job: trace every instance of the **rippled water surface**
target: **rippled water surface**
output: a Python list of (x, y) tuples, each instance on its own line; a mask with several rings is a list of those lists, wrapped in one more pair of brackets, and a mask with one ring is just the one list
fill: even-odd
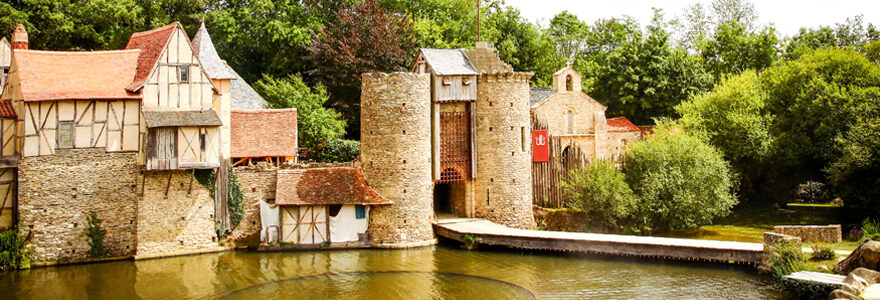
[(613, 258), (504, 251), (466, 251), (444, 246), (411, 250), (352, 250), (276, 253), (232, 252), (140, 261), (124, 261), (44, 268), (0, 274), (0, 290), (4, 298), (37, 299), (252, 299), (432, 299), (554, 299), (558, 298), (645, 299), (697, 298), (702, 299), (755, 299), (780, 298), (768, 282), (750, 268), (673, 263)]

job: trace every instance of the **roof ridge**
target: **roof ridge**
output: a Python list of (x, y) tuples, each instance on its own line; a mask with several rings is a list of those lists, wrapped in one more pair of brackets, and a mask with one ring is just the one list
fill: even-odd
[(61, 55), (80, 54), (111, 54), (118, 53), (137, 52), (141, 52), (141, 49), (125, 49), (105, 50), (83, 51), (74, 51), (52, 50), (23, 49), (18, 49), (13, 53), (22, 53), (45, 54)]
[(136, 32), (132, 33), (131, 38), (137, 37), (150, 34), (161, 31), (166, 30), (170, 28), (176, 27), (176, 25), (180, 25), (182, 26), (179, 21), (176, 21), (164, 26), (144, 31)]
[(298, 111), (298, 109), (296, 108), (280, 108), (278, 109), (271, 109), (249, 110), (231, 110), (231, 112), (236, 113), (262, 114), (263, 113), (282, 113), (294, 111)]

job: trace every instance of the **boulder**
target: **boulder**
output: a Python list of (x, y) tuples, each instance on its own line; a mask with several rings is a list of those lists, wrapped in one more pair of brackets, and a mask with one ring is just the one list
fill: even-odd
[(847, 274), (858, 268), (865, 268), (876, 271), (880, 269), (880, 241), (867, 240), (863, 242), (846, 258), (838, 263), (835, 268), (840, 274)]
[(836, 300), (844, 299), (848, 300), (877, 299), (878, 286), (878, 282), (880, 282), (880, 272), (864, 268), (857, 268), (848, 275), (844, 280), (844, 285), (840, 288), (834, 291), (829, 295), (829, 299)]

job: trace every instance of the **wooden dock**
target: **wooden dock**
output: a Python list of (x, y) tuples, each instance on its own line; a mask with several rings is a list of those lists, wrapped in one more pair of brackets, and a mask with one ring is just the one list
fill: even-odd
[(834, 274), (816, 272), (804, 271), (799, 271), (801, 272), (796, 272), (789, 275), (785, 276), (786, 279), (800, 281), (804, 281), (818, 283), (835, 286), (841, 286), (844, 284), (844, 280), (847, 276)]
[(438, 236), (463, 242), (466, 234), (472, 236), (478, 245), (488, 245), (522, 249), (583, 252), (595, 254), (629, 256), (738, 264), (758, 264), (762, 261), (763, 244), (738, 242), (653, 237), (607, 234), (581, 233), (514, 229), (482, 219), (463, 219), (442, 219), (434, 223), (435, 232)]

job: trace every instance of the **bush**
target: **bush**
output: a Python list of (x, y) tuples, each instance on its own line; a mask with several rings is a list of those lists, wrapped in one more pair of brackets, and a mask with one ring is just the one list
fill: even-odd
[(813, 260), (831, 260), (836, 258), (836, 254), (830, 245), (824, 245), (816, 244), (811, 246), (812, 251), (811, 258)]
[(88, 230), (87, 235), (89, 239), (88, 243), (90, 247), (89, 253), (89, 257), (94, 258), (99, 258), (107, 256), (107, 250), (105, 250), (103, 243), (106, 234), (106, 230), (101, 227), (102, 220), (98, 218), (96, 212), (89, 212), (88, 217)]
[(584, 211), (593, 220), (597, 220), (609, 226), (617, 226), (621, 220), (628, 218), (636, 206), (636, 199), (632, 191), (625, 181), (625, 177), (611, 161), (597, 161), (590, 165), (570, 172), (569, 176), (562, 184), (563, 191), (569, 199), (566, 204), (567, 207)]
[(880, 240), (880, 222), (870, 219), (865, 219), (862, 223), (861, 227), (862, 235), (862, 239)]
[(792, 192), (792, 197), (795, 202), (812, 203), (826, 203), (832, 201), (831, 193), (826, 189), (826, 185), (820, 182), (812, 181), (806, 181), (808, 182), (798, 185)]
[(19, 269), (28, 269), (30, 266), (30, 257), (31, 253), (30, 249), (26, 244), (27, 236), (21, 233), (18, 227), (15, 227), (0, 233), (0, 272)]
[(635, 232), (646, 233), (661, 231), (693, 230), (702, 225), (709, 224), (715, 218), (727, 215), (737, 202), (734, 193), (735, 188), (729, 165), (723, 158), (720, 152), (700, 139), (684, 132), (674, 132), (669, 128), (662, 125), (657, 127), (654, 135), (645, 141), (630, 146), (626, 151), (626, 163), (624, 169), (626, 180), (640, 201), (634, 214), (634, 225), (639, 226)]
[(776, 282), (781, 282), (786, 279), (784, 277), (795, 272), (807, 269), (806, 268), (806, 259), (802, 252), (802, 250), (795, 245), (784, 240), (781, 240), (773, 246), (769, 255), (768, 264), (770, 268), (771, 274)]
[(314, 159), (319, 162), (349, 162), (357, 159), (359, 152), (359, 142), (354, 140), (330, 139), (323, 146), (320, 150), (315, 153)]

